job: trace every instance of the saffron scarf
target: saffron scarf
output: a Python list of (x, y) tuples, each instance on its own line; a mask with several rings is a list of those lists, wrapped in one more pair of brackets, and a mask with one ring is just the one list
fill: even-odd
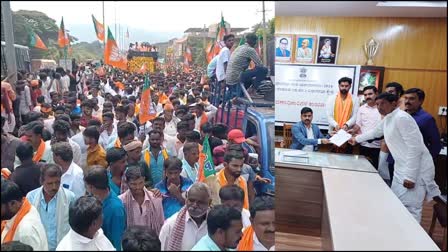
[(157, 208), (155, 204), (157, 200), (162, 206), (161, 198), (155, 198), (152, 192), (151, 192), (145, 188), (143, 188), (145, 195), (151, 200), (143, 202), (146, 206), (146, 214), (145, 223), (139, 223), (135, 222), (134, 217), (134, 209), (132, 209), (132, 198), (133, 198), (132, 194), (129, 189), (123, 194), (124, 198), (123, 202), (126, 210), (127, 219), (127, 223), (128, 227), (138, 225), (143, 225), (148, 227), (155, 231), (159, 235), (162, 226), (164, 222), (164, 217), (163, 208), (161, 209)]
[(45, 151), (45, 143), (42, 138), (41, 141), (35, 155), (34, 156), (32, 160), (34, 161), (32, 162), (39, 162), (42, 158)]
[(176, 219), (171, 236), (169, 237), (168, 246), (168, 251), (181, 251), (182, 247), (183, 236), (185, 231), (186, 219), (187, 208), (185, 205), (179, 212), (176, 218)]
[[(9, 229), (2, 242), (4, 243), (12, 241), (14, 237), (19, 224), (20, 224), (21, 220), (25, 217), (25, 215), (29, 213), (31, 209), (31, 203), (24, 197), (22, 201), (23, 203), (21, 207), (17, 213), (16, 214), (13, 225), (12, 225), (11, 229)], [(6, 226), (7, 221), (6, 220), (1, 222), (1, 233), (3, 233), (4, 229)]]
[(238, 245), (237, 250), (240, 251), (253, 251), (253, 247), (254, 241), (253, 239), (254, 231), (251, 225), (243, 231), (243, 235)]
[[(145, 162), (148, 166), (150, 169), (151, 156), (149, 150), (149, 148), (145, 150), (144, 154), (144, 158)], [(162, 149), (162, 153), (164, 160), (167, 160), (169, 157), (166, 149)]]
[[(243, 189), (245, 195), (244, 196), (244, 201), (243, 208), (249, 210), (248, 192), (247, 187), (247, 183), (244, 178), (240, 176), (236, 181), (238, 186), (242, 189)], [(228, 183), (226, 178), (225, 177), (225, 172), (224, 174), (225, 169), (226, 168), (223, 169), (217, 173), (217, 178), (219, 183), (221, 187), (226, 186)]]
[(350, 93), (348, 93), (346, 98), (344, 102), (343, 101), (340, 92), (336, 97), (334, 109), (334, 118), (335, 120), (338, 124), (340, 128), (342, 128), (344, 124), (348, 121), (352, 113), (353, 107), (352, 97)]

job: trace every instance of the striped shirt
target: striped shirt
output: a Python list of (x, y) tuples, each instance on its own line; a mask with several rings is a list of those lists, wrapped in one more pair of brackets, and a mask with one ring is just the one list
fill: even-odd
[(239, 83), (240, 74), (248, 68), (251, 60), (258, 66), (262, 65), (261, 60), (254, 48), (253, 48), (246, 43), (246, 44), (239, 46), (235, 50), (231, 55), (227, 68), (226, 75), (226, 81), (227, 85), (234, 85)]

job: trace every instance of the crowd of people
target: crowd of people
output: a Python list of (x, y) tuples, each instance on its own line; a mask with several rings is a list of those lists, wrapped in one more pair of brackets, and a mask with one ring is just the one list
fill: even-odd
[[(1, 164), (2, 170), (1, 193), (2, 225), (1, 236), (2, 250), (136, 250), (140, 251), (203, 250), (274, 250), (274, 201), (272, 197), (258, 194), (254, 188), (254, 183), (271, 183), (259, 174), (259, 162), (248, 154), (260, 151), (256, 139), (246, 139), (242, 130), (216, 121), (217, 107), (210, 103), (210, 84), (202, 77), (204, 69), (193, 64), (192, 71), (185, 73), (181, 66), (172, 65), (149, 75), (132, 73), (101, 65), (101, 71), (94, 71), (94, 65), (80, 65), (71, 72), (59, 67), (55, 71), (43, 70), (36, 74), (18, 73), (18, 81), (10, 84), (7, 79), (1, 82)], [(212, 152), (216, 173), (201, 180), (199, 157), (206, 143)], [(140, 122), (140, 115), (143, 87), (150, 82), (152, 108), (156, 113), (151, 120)]]
[(387, 84), (384, 93), (378, 94), (378, 89), (374, 86), (364, 87), (363, 92), (365, 103), (360, 106), (358, 98), (350, 94), (352, 79), (345, 77), (338, 80), (339, 92), (329, 97), (326, 106), (329, 125), (328, 136), (323, 135), (316, 124), (312, 123), (313, 117), (313, 112), (311, 108), (305, 106), (301, 111), (301, 121), (292, 126), (292, 144), (289, 148), (310, 151), (317, 151), (320, 144), (332, 144), (328, 138), (341, 129), (349, 133), (353, 136), (348, 142), (341, 146), (332, 145), (331, 151), (338, 153), (353, 154), (353, 145), (360, 143), (359, 153), (367, 158), (388, 185), (418, 222), (420, 222), (425, 198), (429, 200), (442, 201), (439, 197), (441, 193), (438, 186), (434, 180), (436, 159), (442, 147), (439, 132), (434, 118), (422, 108), (425, 97), (425, 92), (418, 88), (411, 88), (405, 91), (400, 83), (392, 82)]

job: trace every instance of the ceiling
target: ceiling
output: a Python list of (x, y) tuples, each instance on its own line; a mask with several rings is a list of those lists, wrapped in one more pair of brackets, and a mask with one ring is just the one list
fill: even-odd
[(447, 12), (446, 1), (436, 1), (428, 2), (443, 7), (395, 7), (375, 6), (380, 2), (385, 2), (383, 1), (324, 1), (320, 2), (316, 1), (276, 1), (275, 6), (275, 16), (333, 16), (356, 17), (436, 17), (447, 17)]

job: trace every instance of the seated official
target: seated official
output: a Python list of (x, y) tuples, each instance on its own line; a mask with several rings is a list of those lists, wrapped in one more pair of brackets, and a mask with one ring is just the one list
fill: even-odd
[(290, 147), (292, 149), (297, 149), (307, 151), (318, 151), (318, 144), (330, 144), (329, 140), (320, 132), (319, 127), (315, 124), (311, 123), (313, 118), (313, 113), (312, 109), (308, 107), (304, 107), (301, 111), (301, 121), (292, 126), (292, 143)]

